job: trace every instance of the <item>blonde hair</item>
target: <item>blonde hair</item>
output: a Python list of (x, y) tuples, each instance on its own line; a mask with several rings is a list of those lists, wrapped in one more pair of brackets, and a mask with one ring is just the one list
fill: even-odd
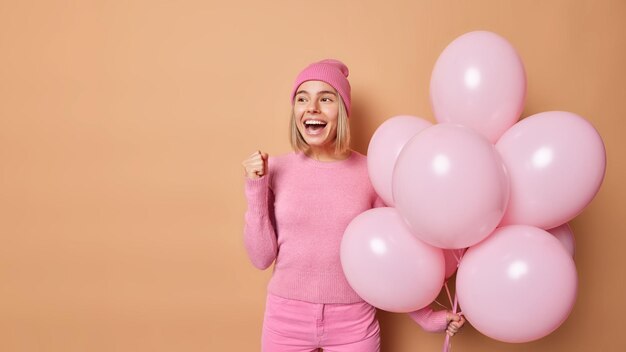
[[(338, 119), (335, 140), (335, 154), (342, 154), (348, 151), (350, 147), (350, 129), (347, 112), (343, 100), (340, 95), (338, 95), (339, 99), (338, 100), (339, 105), (338, 110)], [(298, 129), (296, 121), (296, 117), (292, 105), (290, 124), (290, 141), (292, 148), (296, 151), (306, 153), (310, 147), (306, 142)]]

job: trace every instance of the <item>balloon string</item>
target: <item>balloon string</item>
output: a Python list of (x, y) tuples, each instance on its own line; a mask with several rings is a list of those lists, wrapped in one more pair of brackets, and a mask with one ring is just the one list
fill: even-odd
[(453, 302), (451, 296), (448, 286), (447, 281), (444, 284), (444, 285), (447, 295), (451, 307), (453, 306)]
[[(452, 300), (450, 292), (446, 280), (444, 287), (445, 287), (448, 298), (452, 306), (452, 313), (455, 314), (457, 313), (458, 303), (458, 297), (455, 291), (454, 302), (452, 302)], [(451, 336), (446, 333), (446, 335), (443, 348), (443, 352), (450, 352), (451, 350), (451, 344), (450, 340)], [(460, 256), (457, 257), (456, 252), (452, 252), (457, 260), (457, 267), (459, 266), (462, 258), (464, 254), (465, 250), (463, 250), (460, 255)]]
[(448, 308), (448, 307), (440, 303), (439, 301), (435, 300), (434, 302), (441, 307), (447, 310)]
[(456, 250), (453, 250), (452, 253), (454, 256), (457, 262), (457, 269), (460, 263), (460, 260), (463, 254), (463, 252), (461, 252), (461, 257), (457, 255), (457, 254)]
[[(446, 335), (444, 343), (443, 352), (450, 352), (451, 350), (451, 343), (450, 341), (451, 337), (446, 332)], [(456, 314), (458, 303), (458, 298), (455, 292), (455, 296), (452, 310), (453, 314)]]
[(467, 250), (469, 248), (462, 248), (464, 249), (460, 249), (460, 253), (461, 254), (457, 255), (457, 250), (453, 250), (452, 253), (457, 261), (457, 269), (460, 264), (461, 260), (463, 256)]

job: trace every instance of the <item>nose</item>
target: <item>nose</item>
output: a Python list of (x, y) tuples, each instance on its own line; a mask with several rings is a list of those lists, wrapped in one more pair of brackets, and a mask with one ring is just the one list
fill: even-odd
[(317, 100), (313, 99), (311, 100), (310, 100), (306, 107), (306, 111), (309, 113), (315, 113), (319, 112), (319, 109)]

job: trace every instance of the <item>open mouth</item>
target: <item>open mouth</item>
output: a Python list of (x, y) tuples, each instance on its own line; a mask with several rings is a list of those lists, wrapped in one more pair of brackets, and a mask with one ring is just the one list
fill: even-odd
[(319, 133), (326, 127), (327, 123), (323, 121), (319, 120), (306, 120), (305, 122), (304, 120), (304, 125), (305, 129), (308, 134), (317, 134)]

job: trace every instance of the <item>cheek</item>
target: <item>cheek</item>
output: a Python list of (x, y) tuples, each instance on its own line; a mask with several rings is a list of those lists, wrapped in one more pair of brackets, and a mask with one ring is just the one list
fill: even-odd
[(336, 127), (338, 124), (338, 119), (336, 118), (332, 118), (328, 120), (330, 125), (333, 127)]
[(304, 112), (304, 109), (300, 107), (296, 106), (293, 109), (294, 115), (297, 117), (301, 117)]
[(329, 108), (324, 111), (324, 113), (332, 122), (336, 124), (338, 119), (338, 115), (339, 109), (335, 107), (331, 108)]

